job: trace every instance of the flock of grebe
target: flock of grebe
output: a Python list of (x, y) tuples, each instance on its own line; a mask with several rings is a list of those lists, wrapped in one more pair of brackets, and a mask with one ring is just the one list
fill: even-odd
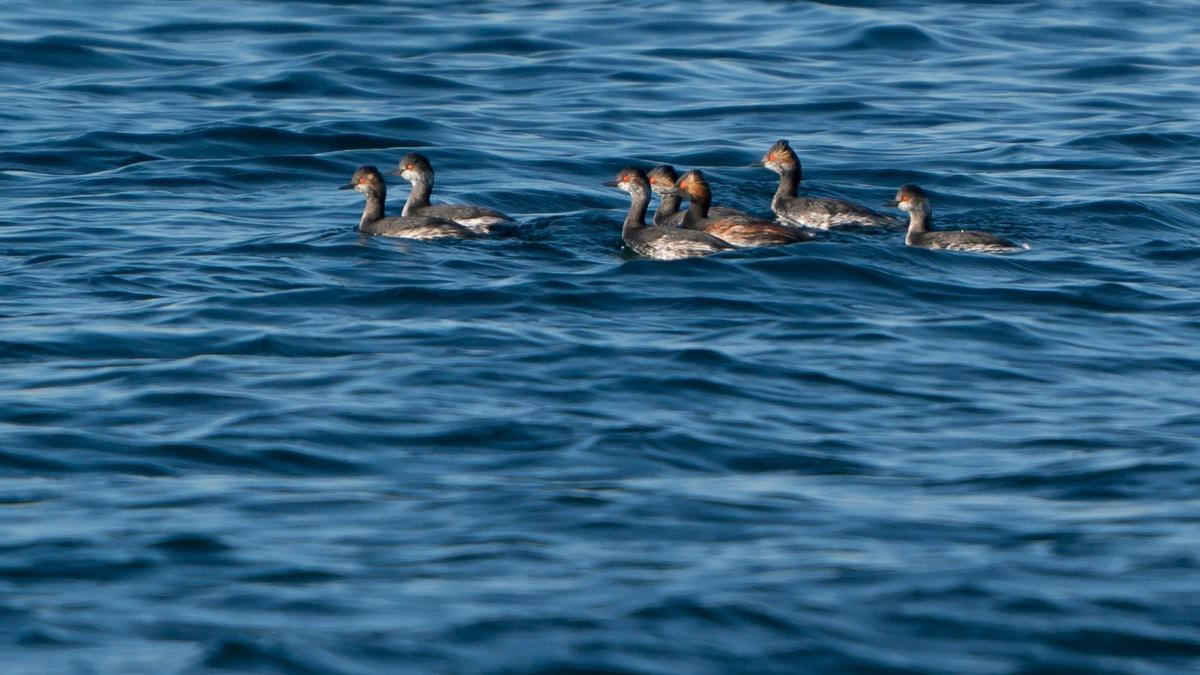
[[(735, 209), (712, 205), (712, 192), (704, 175), (695, 169), (678, 176), (673, 166), (662, 165), (647, 171), (632, 166), (621, 170), (615, 179), (604, 183), (630, 194), (630, 206), (621, 230), (625, 245), (643, 257), (667, 260), (701, 256), (737, 248), (791, 244), (815, 239), (815, 230), (848, 227), (883, 229), (901, 226), (897, 219), (857, 204), (838, 199), (803, 197), (797, 194), (801, 173), (799, 158), (785, 139), (775, 142), (756, 164), (779, 174), (779, 185), (770, 204), (776, 218), (771, 222)], [(358, 228), (365, 234), (421, 239), (478, 237), (494, 233), (496, 226), (514, 224), (510, 217), (486, 207), (462, 205), (437, 205), (429, 203), (434, 183), (434, 171), (428, 159), (419, 153), (408, 153), (393, 172), (412, 184), (400, 216), (385, 216), (386, 184), (378, 168), (368, 165), (360, 167), (342, 188), (363, 192), (366, 202)], [(932, 231), (932, 207), (928, 195), (917, 185), (903, 185), (889, 204), (910, 214), (905, 244), (919, 247), (967, 251), (1004, 252), (1022, 248), (1009, 240), (981, 231)], [(652, 193), (660, 195), (660, 204), (648, 225), (646, 220)], [(687, 209), (680, 210), (683, 200), (688, 201)]]

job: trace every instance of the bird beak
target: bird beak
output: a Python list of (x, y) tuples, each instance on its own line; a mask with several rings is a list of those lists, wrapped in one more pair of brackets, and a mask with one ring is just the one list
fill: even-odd
[(347, 190), (354, 189), (357, 185), (353, 182), (351, 182), (339, 187), (338, 190)]
[(403, 174), (403, 170), (398, 168), (388, 172), (388, 175), (395, 175), (399, 176)]
[(893, 208), (898, 207), (900, 202), (897, 200), (892, 199), (884, 203), (884, 206)]
[(610, 180), (608, 181), (604, 181), (601, 185), (608, 187), (619, 187), (619, 182), (615, 180)]
[(763, 160), (759, 160), (747, 165), (748, 168), (752, 167), (756, 168), (760, 168), (765, 167), (765, 163)]

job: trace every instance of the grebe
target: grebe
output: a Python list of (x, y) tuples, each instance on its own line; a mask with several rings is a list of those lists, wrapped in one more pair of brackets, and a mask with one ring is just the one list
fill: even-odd
[[(674, 190), (679, 177), (674, 167), (670, 165), (661, 165), (655, 167), (647, 174), (652, 191), (660, 196), (660, 204), (653, 214), (652, 223), (656, 226), (678, 227), (682, 223), (685, 213), (680, 210), (682, 199), (678, 192)], [(737, 209), (720, 206), (710, 206), (709, 217), (745, 216), (749, 219), (750, 215)]]
[(470, 238), (476, 236), (472, 230), (445, 218), (421, 216), (384, 217), (384, 208), (386, 197), (386, 186), (378, 169), (372, 165), (364, 165), (357, 169), (349, 183), (338, 188), (343, 190), (352, 189), (364, 194), (366, 202), (359, 226), (360, 232), (370, 235), (377, 235), (418, 239), (430, 239), (447, 237), (462, 238)]
[(810, 240), (814, 237), (813, 233), (743, 215), (722, 217), (710, 217), (711, 190), (702, 173), (692, 169), (681, 177), (675, 187), (675, 193), (688, 199), (689, 203), (680, 227), (705, 232), (740, 247), (754, 247), (787, 244)]
[(430, 198), (434, 184), (434, 171), (429, 159), (420, 153), (412, 152), (401, 159), (396, 170), (390, 173), (400, 176), (411, 183), (411, 189), (402, 211), (401, 216), (432, 216), (451, 220), (482, 234), (489, 234), (493, 225), (513, 223), (512, 219), (502, 213), (486, 207), (466, 205), (430, 204)]
[(919, 186), (908, 184), (899, 188), (894, 200), (888, 205), (897, 207), (909, 213), (909, 223), (905, 242), (910, 246), (938, 249), (985, 252), (1008, 252), (1022, 248), (1008, 240), (989, 233), (977, 231), (932, 231), (932, 206), (928, 196)]
[(764, 166), (780, 175), (779, 185), (772, 201), (772, 209), (781, 220), (792, 224), (823, 229), (850, 226), (894, 227), (900, 224), (895, 218), (841, 199), (797, 197), (797, 188), (801, 178), (802, 170), (798, 157), (786, 140), (778, 140), (755, 166)]
[(647, 176), (642, 170), (634, 167), (627, 167), (618, 173), (616, 180), (606, 181), (604, 185), (617, 188), (629, 194), (631, 199), (630, 207), (622, 227), (622, 237), (627, 246), (641, 256), (663, 260), (672, 260), (707, 255), (733, 249), (733, 245), (706, 233), (687, 229), (647, 226), (645, 220), (651, 193)]

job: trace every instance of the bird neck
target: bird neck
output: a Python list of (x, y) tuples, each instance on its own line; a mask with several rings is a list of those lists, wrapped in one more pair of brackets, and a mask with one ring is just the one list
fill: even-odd
[(661, 195), (660, 203), (653, 216), (653, 223), (656, 225), (661, 225), (665, 223), (666, 219), (678, 211), (682, 201), (680, 196), (676, 194)]
[(908, 235), (919, 234), (931, 231), (933, 223), (932, 214), (931, 210), (914, 210), (909, 212), (909, 216)]
[(385, 195), (368, 194), (366, 200), (362, 216), (360, 220), (360, 229), (384, 217)]
[(788, 199), (796, 198), (801, 175), (799, 166), (786, 168), (780, 171), (779, 185), (773, 198), (772, 203), (773, 210), (778, 211), (782, 202)]
[(402, 216), (409, 216), (411, 210), (425, 207), (430, 205), (430, 197), (432, 192), (434, 180), (432, 176), (420, 176), (416, 180), (412, 181), (409, 195), (402, 210)]
[(630, 193), (631, 199), (630, 207), (623, 224), (622, 232), (622, 236), (626, 237), (630, 234), (645, 227), (645, 218), (650, 200), (650, 196), (648, 191), (637, 190)]
[[(689, 203), (687, 211), (684, 217), (684, 226), (694, 225), (708, 218), (711, 204), (711, 193), (706, 189), (698, 189), (694, 192), (689, 192)], [(696, 188), (701, 188), (705, 186), (697, 184)]]

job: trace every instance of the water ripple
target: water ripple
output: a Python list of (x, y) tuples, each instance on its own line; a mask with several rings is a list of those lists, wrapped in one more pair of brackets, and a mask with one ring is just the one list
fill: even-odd
[[(972, 2), (665, 3), (641, 5), (512, 0), (483, 4), (327, 2), (71, 6), (13, 0), (0, 44), (0, 195), (0, 504), (4, 517), (0, 652), (21, 672), (918, 672), (1193, 672), (1200, 650), (1195, 541), (1200, 323), (1196, 97), (1200, 62), (1192, 3)], [(778, 138), (789, 138), (804, 162), (803, 193), (879, 205), (910, 181), (932, 193), (940, 227), (991, 230), (1032, 247), (1009, 257), (908, 249), (900, 232), (831, 232), (813, 243), (662, 264), (621, 253), (619, 227), (628, 199), (599, 185), (628, 163), (699, 168), (711, 177), (716, 201), (768, 217), (777, 177), (751, 164)], [(413, 242), (357, 235), (360, 196), (336, 190), (361, 163), (389, 167), (415, 149), (435, 160), (439, 201), (486, 204), (521, 221), (503, 236), (471, 242)], [(388, 209), (397, 211), (408, 186), (392, 181)]]

